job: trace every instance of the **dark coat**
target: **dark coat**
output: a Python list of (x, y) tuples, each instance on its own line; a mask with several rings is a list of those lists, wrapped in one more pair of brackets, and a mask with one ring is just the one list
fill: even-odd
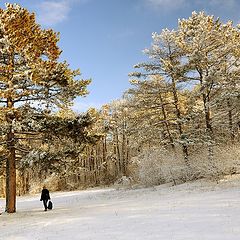
[(43, 189), (41, 195), (41, 197), (40, 201), (45, 200), (49, 200), (50, 198), (49, 190), (47, 189)]

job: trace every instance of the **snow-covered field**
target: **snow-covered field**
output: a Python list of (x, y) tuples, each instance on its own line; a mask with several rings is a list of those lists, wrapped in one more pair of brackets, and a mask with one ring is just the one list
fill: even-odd
[[(10, 214), (3, 213), (0, 217), (0, 240), (35, 240), (39, 239), (50, 240), (131, 240), (226, 240), (240, 240), (240, 181), (223, 181), (219, 184), (200, 181), (193, 183), (183, 184), (175, 187), (161, 186), (153, 188), (129, 190), (99, 189), (69, 192), (60, 192), (52, 193), (52, 199), (54, 203), (54, 210), (45, 212), (44, 211), (38, 195), (33, 196), (19, 197), (17, 206), (18, 212), (14, 214)], [(3, 211), (4, 200), (0, 198), (0, 210)]]

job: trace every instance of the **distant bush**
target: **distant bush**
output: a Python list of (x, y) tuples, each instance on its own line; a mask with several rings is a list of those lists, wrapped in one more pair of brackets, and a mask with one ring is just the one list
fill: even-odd
[(135, 166), (135, 170), (131, 173), (134, 179), (145, 186), (153, 186), (171, 182), (176, 185), (185, 182), (202, 178), (205, 178), (217, 180), (226, 175), (232, 174), (240, 172), (240, 149), (239, 145), (231, 145), (233, 146), (222, 147), (218, 146), (213, 148), (213, 157), (210, 162), (208, 156), (208, 151), (203, 149), (193, 152), (189, 158), (190, 167), (186, 166), (184, 159), (180, 152), (180, 150), (175, 152), (162, 148), (156, 148), (146, 151), (131, 160), (131, 164)]

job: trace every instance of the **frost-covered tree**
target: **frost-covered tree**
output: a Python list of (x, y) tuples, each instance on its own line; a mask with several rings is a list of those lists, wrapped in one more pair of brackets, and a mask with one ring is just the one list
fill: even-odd
[[(16, 211), (16, 148), (18, 141), (18, 133), (14, 126), (21, 121), (22, 114), (20, 106), (26, 104), (38, 104), (39, 109), (49, 108), (56, 107), (60, 108), (69, 105), (76, 96), (87, 94), (86, 87), (89, 83), (89, 80), (76, 80), (75, 77), (79, 75), (79, 70), (72, 71), (66, 62), (59, 62), (57, 61), (61, 52), (57, 45), (60, 36), (52, 30), (44, 30), (35, 22), (35, 14), (15, 4), (6, 4), (6, 9), (0, 9), (0, 92), (1, 116), (4, 121), (4, 127), (1, 128), (1, 135), (4, 140), (3, 145), (7, 151), (6, 174), (6, 211), (12, 213)], [(28, 136), (27, 132), (19, 134), (24, 135)]]
[[(67, 183), (69, 178), (74, 178), (76, 183), (70, 183), (73, 185), (78, 186), (79, 182), (76, 177), (81, 174), (80, 167), (81, 169), (80, 162), (81, 156), (85, 150), (89, 145), (94, 145), (99, 140), (100, 136), (93, 128), (96, 123), (96, 119), (95, 115), (92, 111), (82, 114), (76, 114), (66, 109), (65, 112), (61, 111), (56, 114), (52, 114), (47, 116), (43, 115), (36, 115), (26, 119), (21, 125), (24, 130), (32, 133), (36, 133), (38, 139), (32, 140), (29, 145), (29, 139), (21, 142), (24, 149), (28, 148), (28, 153), (23, 155), (20, 160), (18, 166), (19, 179), (24, 183), (21, 187), (21, 192), (25, 193), (30, 189), (26, 186), (34, 182), (37, 183), (41, 182), (53, 175), (55, 176), (56, 182), (59, 182), (59, 190), (68, 188)], [(38, 129), (34, 128), (38, 124)], [(41, 171), (41, 175), (37, 174)]]
[[(188, 142), (189, 140), (184, 128), (185, 117), (181, 111), (179, 96), (179, 91), (182, 73), (185, 69), (182, 69), (182, 59), (184, 54), (178, 46), (176, 42), (177, 35), (177, 31), (170, 31), (166, 29), (159, 34), (155, 33), (154, 32), (152, 36), (153, 40), (152, 46), (148, 49), (143, 51), (149, 56), (150, 60), (149, 62), (142, 63), (135, 65), (135, 68), (139, 68), (143, 70), (141, 71), (132, 73), (129, 75), (134, 77), (151, 79), (152, 76), (158, 76), (163, 78), (166, 83), (165, 91), (170, 93), (172, 98), (171, 103), (174, 108), (173, 114), (176, 126), (176, 130), (178, 131), (177, 143), (178, 141), (182, 147), (182, 151), (185, 159), (186, 165), (190, 166), (189, 165), (188, 156), (189, 156), (188, 147)], [(160, 96), (154, 95), (158, 98)]]
[(225, 102), (225, 105), (228, 110), (229, 121), (229, 129), (233, 138), (232, 107), (232, 101), (236, 102), (239, 89), (239, 43), (240, 41), (238, 29), (234, 27), (232, 22), (230, 20), (224, 25), (219, 19), (215, 19), (214, 16), (209, 16), (202, 12), (199, 13), (193, 12), (191, 17), (187, 19), (183, 19), (179, 21), (178, 32), (175, 43), (183, 54), (182, 59), (182, 82), (193, 83), (196, 87), (194, 92), (196, 99), (201, 95), (202, 105), (202, 110), (205, 120), (205, 132), (201, 133), (203, 138), (205, 134), (205, 142), (208, 143), (209, 149), (209, 157), (212, 158), (212, 145), (216, 139), (216, 134), (213, 133), (219, 128), (217, 118), (216, 116), (219, 116), (218, 108), (216, 104), (218, 102)]
[(107, 123), (108, 130), (107, 137), (108, 139), (107, 144), (109, 150), (108, 155), (115, 163), (116, 167), (116, 177), (120, 177), (123, 175), (127, 175), (127, 166), (129, 158), (129, 147), (130, 143), (129, 132), (129, 115), (130, 117), (129, 111), (128, 104), (126, 99), (116, 100), (104, 107), (107, 109), (107, 114), (105, 118)]
[(172, 124), (174, 121), (172, 114), (172, 109), (171, 107), (172, 103), (172, 99), (169, 93), (169, 89), (167, 85), (160, 76), (155, 76), (150, 80), (132, 80), (131, 83), (133, 87), (126, 92), (130, 98), (129, 105), (131, 109), (131, 120), (132, 118), (131, 130), (132, 134), (136, 133), (136, 142), (140, 143), (141, 140), (147, 142), (144, 144), (154, 144), (153, 141), (157, 144), (157, 142), (167, 146), (169, 143), (173, 149), (175, 148), (174, 141), (174, 133)]
[[(162, 78), (165, 83), (165, 91), (163, 86), (161, 91), (170, 93), (167, 98), (162, 93), (164, 108), (162, 114), (167, 110), (167, 115), (175, 119), (175, 124), (178, 135), (172, 134), (173, 142), (181, 144), (186, 163), (189, 166), (188, 159), (190, 146), (194, 144), (204, 144), (208, 146), (209, 154), (209, 159), (211, 159), (213, 154), (212, 150), (213, 144), (218, 141), (217, 134), (219, 127), (225, 125), (233, 140), (235, 131), (239, 120), (238, 116), (239, 96), (239, 31), (230, 21), (225, 24), (221, 23), (219, 19), (207, 15), (203, 12), (198, 13), (193, 12), (191, 18), (179, 20), (178, 28), (172, 31), (165, 29), (159, 34), (154, 32), (152, 46), (144, 51), (148, 55), (150, 60), (134, 66), (141, 70), (130, 75), (142, 79), (131, 81), (138, 88), (131, 90), (137, 101), (141, 109), (146, 109), (145, 114), (149, 113), (156, 100), (160, 101), (160, 97), (157, 93), (158, 86), (154, 86), (152, 79), (155, 77)], [(169, 111), (165, 104), (167, 102), (174, 107), (174, 111)], [(160, 127), (159, 131), (167, 127), (166, 124)], [(150, 92), (156, 99), (148, 97)], [(155, 95), (153, 90), (149, 86), (155, 87)], [(171, 97), (171, 101), (166, 99)]]

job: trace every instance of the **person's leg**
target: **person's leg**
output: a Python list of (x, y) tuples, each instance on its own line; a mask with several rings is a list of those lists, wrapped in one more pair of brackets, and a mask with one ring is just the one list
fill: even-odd
[(43, 202), (43, 206), (44, 204), (45, 211), (47, 211), (47, 201), (49, 201), (44, 199)]

